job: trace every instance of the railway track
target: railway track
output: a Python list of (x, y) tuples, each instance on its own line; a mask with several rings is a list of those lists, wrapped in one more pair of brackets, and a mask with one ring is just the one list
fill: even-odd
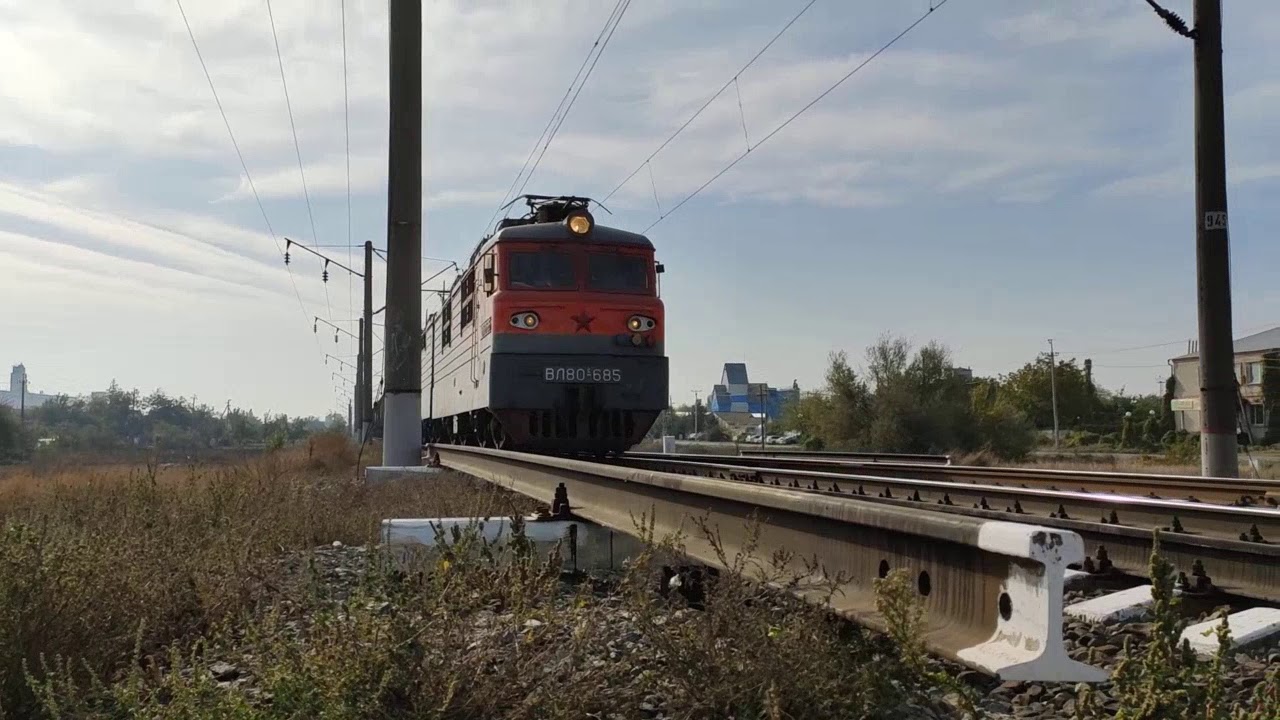
[[(912, 508), (984, 519), (1034, 524), (1075, 532), (1083, 539), (1087, 557), (1080, 565), (1087, 571), (1102, 572), (1114, 570), (1138, 576), (1146, 575), (1155, 530), (1161, 530), (1162, 553), (1184, 573), (1183, 589), (1218, 591), (1273, 602), (1280, 601), (1280, 509), (1265, 503), (1232, 505), (1150, 496), (1152, 485), (1136, 486), (1128, 475), (1110, 485), (1100, 472), (1072, 480), (1079, 490), (1029, 486), (1004, 476), (1004, 484), (977, 482), (979, 476), (994, 480), (992, 468), (964, 468), (959, 466), (911, 465), (915, 471), (932, 470), (913, 477), (904, 465), (816, 461), (791, 458), (630, 453), (613, 461), (625, 467), (775, 487), (831, 497), (850, 497), (887, 507)], [(1155, 476), (1161, 487), (1204, 488), (1203, 478)], [(1272, 492), (1272, 485), (1243, 480), (1254, 494)], [(1123, 494), (1113, 487), (1132, 487), (1136, 494)], [(1059, 473), (1053, 480), (1066, 485)], [(960, 467), (961, 475), (948, 474)]]
[(1280, 538), (1280, 511), (1270, 507), (1247, 507), (1124, 495), (852, 474), (845, 463), (843, 472), (760, 467), (767, 458), (713, 456), (717, 463), (669, 456), (627, 455), (607, 463), (469, 447), (441, 446), (430, 449), (442, 464), (573, 511), (573, 516), (634, 535), (642, 515), (655, 522), (656, 535), (681, 531), (689, 557), (711, 565), (719, 564), (717, 553), (691, 529), (690, 518), (702, 517), (715, 529), (730, 557), (750, 544), (749, 518), (759, 522), (758, 557), (781, 553), (794, 564), (807, 559), (850, 583), (832, 601), (835, 610), (863, 624), (878, 627), (871, 581), (898, 567), (912, 572), (931, 621), (927, 643), (934, 652), (1003, 679), (1098, 680), (1097, 668), (1081, 667), (1079, 649), (1064, 645), (1063, 589), (1068, 568), (1081, 568), (1103, 583), (1146, 574), (1155, 528), (1163, 528), (1160, 553), (1182, 572), (1182, 592), (1204, 604), (1280, 602), (1280, 545), (1232, 537), (1241, 525)]
[[(706, 462), (722, 462), (731, 457), (734, 463), (760, 468), (823, 471), (958, 483), (1111, 493), (1144, 496), (1156, 499), (1180, 499), (1210, 503), (1276, 507), (1280, 502), (1280, 481), (1243, 479), (1206, 480), (1201, 477), (1136, 473), (951, 465), (947, 456), (908, 456), (862, 453), (817, 453), (790, 451), (744, 451), (745, 455), (679, 454), (681, 459)], [(627, 453), (625, 457), (646, 458), (671, 458), (660, 453)]]

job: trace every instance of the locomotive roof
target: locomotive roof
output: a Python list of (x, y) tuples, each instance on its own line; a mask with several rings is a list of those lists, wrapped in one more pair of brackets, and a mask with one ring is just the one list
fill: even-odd
[(599, 225), (595, 225), (589, 234), (583, 236), (575, 235), (561, 222), (547, 222), (517, 225), (503, 228), (482, 242), (470, 259), (473, 265), (479, 255), (498, 243), (508, 241), (559, 242), (569, 244), (601, 244), (654, 249), (653, 244), (645, 235), (615, 228)]

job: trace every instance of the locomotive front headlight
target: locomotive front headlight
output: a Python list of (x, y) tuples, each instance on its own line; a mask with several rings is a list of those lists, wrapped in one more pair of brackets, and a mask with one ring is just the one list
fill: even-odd
[(652, 330), (656, 327), (656, 320), (647, 316), (637, 315), (633, 315), (628, 320), (627, 325), (628, 329), (634, 332), (644, 332)]
[(511, 325), (524, 329), (533, 329), (537, 327), (539, 323), (539, 318), (537, 314), (533, 312), (514, 313), (511, 318)]
[(593, 225), (593, 220), (590, 214), (585, 212), (570, 214), (565, 221), (568, 228), (571, 232), (577, 235), (585, 235), (590, 231)]

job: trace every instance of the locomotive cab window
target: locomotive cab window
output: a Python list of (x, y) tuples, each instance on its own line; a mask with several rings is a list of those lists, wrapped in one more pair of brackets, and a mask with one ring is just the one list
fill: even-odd
[(572, 257), (565, 252), (548, 251), (519, 251), (510, 253), (507, 264), (508, 287), (512, 289), (568, 289), (577, 287)]
[(588, 257), (588, 289), (616, 292), (643, 293), (649, 289), (649, 261), (640, 256), (619, 254), (591, 253)]
[(471, 269), (463, 279), (461, 292), (460, 313), (460, 327), (465, 327), (470, 324), (473, 319), (474, 313), (474, 306), (473, 297), (475, 289), (475, 271)]
[(483, 260), (483, 287), (486, 295), (492, 295), (495, 290), (495, 255), (491, 252), (485, 254)]

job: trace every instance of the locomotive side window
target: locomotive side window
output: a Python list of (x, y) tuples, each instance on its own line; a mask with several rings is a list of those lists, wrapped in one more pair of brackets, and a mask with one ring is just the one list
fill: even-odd
[(474, 304), (472, 300), (475, 289), (475, 270), (470, 270), (464, 278), (462, 285), (460, 308), (460, 327), (464, 328), (472, 322), (474, 314)]
[(509, 280), (509, 287), (513, 289), (553, 289), (576, 288), (576, 282), (572, 257), (567, 253), (551, 251), (537, 251), (535, 252), (513, 252), (509, 254), (507, 272)]
[(647, 291), (649, 287), (648, 280), (648, 271), (649, 263), (645, 258), (632, 255), (592, 253), (588, 255), (588, 288), (595, 290), (638, 293)]
[(452, 313), (451, 309), (452, 301), (452, 297), (447, 297), (443, 302), (440, 314), (441, 322), (441, 327), (440, 334), (442, 347), (448, 347), (451, 343), (451, 321)]

